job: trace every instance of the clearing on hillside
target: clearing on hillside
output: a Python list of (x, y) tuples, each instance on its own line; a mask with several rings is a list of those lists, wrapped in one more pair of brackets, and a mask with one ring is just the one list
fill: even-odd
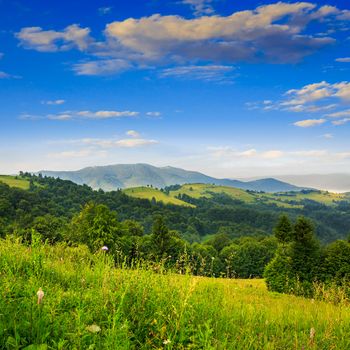
[(26, 190), (29, 189), (30, 184), (28, 180), (16, 176), (4, 175), (0, 175), (0, 182), (2, 182), (10, 186), (10, 187), (14, 187)]

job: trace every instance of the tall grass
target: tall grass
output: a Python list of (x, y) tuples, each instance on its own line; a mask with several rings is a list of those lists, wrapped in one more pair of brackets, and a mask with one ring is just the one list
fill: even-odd
[[(266, 292), (264, 280), (239, 280), (215, 279), (153, 271), (141, 265), (134, 269), (115, 269), (113, 262), (108, 255), (102, 252), (93, 255), (84, 247), (73, 248), (62, 245), (53, 247), (34, 243), (30, 248), (8, 239), (0, 242), (0, 349), (203, 349), (350, 349), (350, 309), (345, 299), (336, 303)], [(42, 303), (38, 304), (37, 292), (41, 286), (45, 294)]]

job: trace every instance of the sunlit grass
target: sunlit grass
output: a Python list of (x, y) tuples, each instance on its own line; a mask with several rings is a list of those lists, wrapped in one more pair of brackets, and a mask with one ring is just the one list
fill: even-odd
[(30, 185), (29, 181), (25, 179), (17, 178), (14, 176), (4, 175), (0, 175), (0, 182), (2, 182), (10, 186), (10, 187), (14, 187), (26, 190), (29, 189), (29, 185)]
[(125, 188), (124, 193), (135, 198), (146, 199), (152, 200), (153, 197), (157, 202), (162, 202), (165, 204), (171, 204), (183, 206), (187, 206), (194, 207), (194, 206), (190, 204), (180, 200), (172, 196), (170, 196), (157, 189), (149, 187), (141, 186), (143, 187), (138, 187), (126, 189)]
[[(42, 345), (41, 349), (274, 349), (350, 349), (350, 309), (346, 301), (337, 304), (268, 292), (263, 280), (238, 280), (216, 279), (175, 274), (156, 273), (142, 264), (136, 270), (114, 269), (112, 261), (104, 252), (92, 256), (85, 247), (73, 248), (62, 246), (53, 247), (49, 246), (27, 247), (7, 240), (0, 243), (0, 349), (21, 349), (32, 344)], [(38, 304), (37, 292), (41, 286), (45, 294), (42, 303)], [(310, 338), (310, 331), (313, 327), (316, 336)]]

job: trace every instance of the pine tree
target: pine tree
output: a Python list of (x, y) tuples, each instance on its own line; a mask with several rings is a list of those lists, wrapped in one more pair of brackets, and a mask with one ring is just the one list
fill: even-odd
[(282, 215), (281, 215), (277, 224), (274, 230), (274, 234), (278, 241), (283, 244), (287, 243), (291, 241), (293, 237), (293, 228), (288, 216), (284, 214)]

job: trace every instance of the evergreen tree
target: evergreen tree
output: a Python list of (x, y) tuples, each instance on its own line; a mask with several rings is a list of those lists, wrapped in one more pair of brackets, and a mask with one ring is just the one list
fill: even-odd
[(293, 228), (288, 216), (284, 214), (282, 215), (281, 215), (277, 224), (274, 230), (274, 234), (277, 239), (279, 242), (284, 244), (290, 242), (292, 239), (293, 232)]
[(156, 217), (153, 224), (152, 231), (152, 241), (154, 245), (153, 249), (154, 249), (155, 256), (159, 258), (165, 257), (170, 249), (172, 237), (171, 233), (166, 225), (162, 216), (156, 216)]

